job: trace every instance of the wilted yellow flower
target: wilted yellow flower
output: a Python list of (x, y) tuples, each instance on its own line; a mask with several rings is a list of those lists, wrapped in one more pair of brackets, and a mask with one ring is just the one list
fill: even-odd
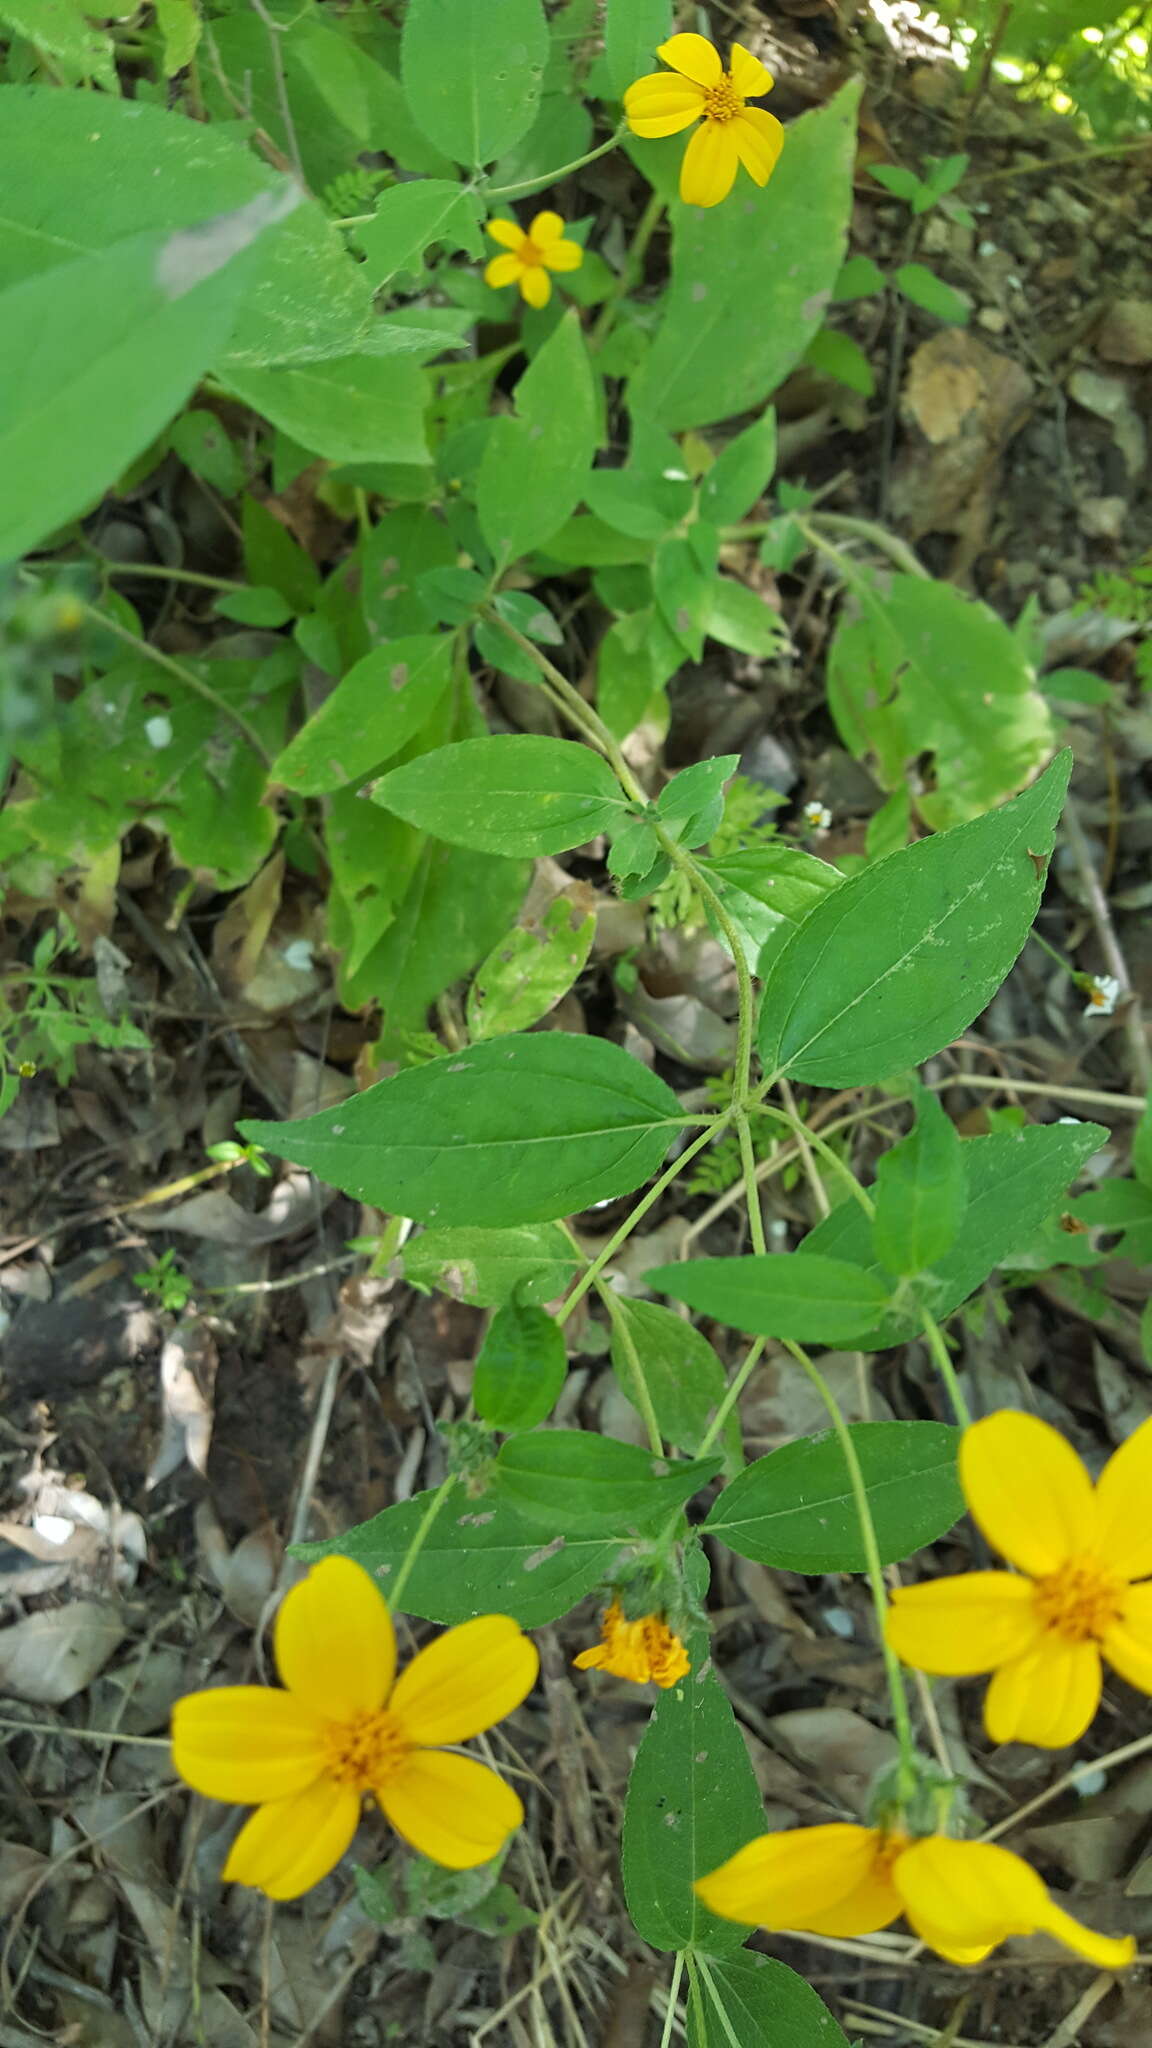
[(928, 1673), (960, 1676), (993, 1671), (984, 1707), (986, 1730), (996, 1744), (1016, 1740), (1053, 1748), (1072, 1743), (1086, 1731), (1099, 1705), (1103, 1656), (1128, 1682), (1152, 1694), (1152, 1421), (1146, 1422), (1111, 1456), (1095, 1488), (1078, 1455), (1058, 1432), (1036, 1417), (1006, 1409), (965, 1430), (959, 1454), (960, 1478), (969, 1510), (991, 1544), (1019, 1571), (971, 1572), (894, 1592), (887, 1628), (888, 1642), (907, 1663)]
[(280, 1900), (297, 1897), (328, 1874), (347, 1850), (359, 1821), (363, 1795), (370, 1793), (398, 1833), (423, 1855), (454, 1870), (474, 1867), (492, 1858), (524, 1817), (519, 1797), (487, 1765), (443, 1749), (484, 1731), (520, 1704), (538, 1675), (538, 1652), (511, 1618), (484, 1615), (449, 1630), (420, 1651), (397, 1680), (394, 1630), (386, 1603), (368, 1572), (348, 1559), (325, 1558), (284, 1598), (275, 1623), (275, 1657), (286, 1690), (236, 1685), (194, 1693), (175, 1703), (172, 1721), (173, 1762), (181, 1778), (209, 1798), (257, 1805), (233, 1844), (223, 1875)]
[(1051, 1898), (1040, 1878), (1023, 1859), (997, 1845), (931, 1835), (914, 1841), (905, 1835), (851, 1824), (832, 1824), (759, 1836), (693, 1887), (706, 1906), (721, 1917), (774, 1930), (848, 1937), (877, 1932), (903, 1914), (924, 1943), (954, 1963), (975, 1964), (1006, 1938), (1044, 1931), (1101, 1969), (1124, 1967), (1136, 1952), (1132, 1937), (1109, 1938), (1081, 1925)]
[(720, 54), (712, 43), (697, 33), (680, 33), (659, 47), (657, 53), (672, 71), (646, 75), (627, 88), (623, 105), (630, 130), (642, 138), (673, 136), (699, 119), (702, 124), (689, 142), (681, 167), (680, 198), (687, 203), (710, 208), (729, 195), (741, 162), (757, 185), (766, 186), (783, 146), (784, 129), (773, 115), (745, 103), (770, 91), (775, 81), (762, 63), (738, 43), (731, 46), (729, 71), (724, 71)]
[(627, 1619), (618, 1601), (614, 1599), (602, 1618), (600, 1644), (579, 1654), (573, 1661), (576, 1668), (601, 1670), (637, 1683), (652, 1682), (666, 1690), (687, 1675), (691, 1667), (684, 1643), (668, 1626), (662, 1615), (650, 1613), (634, 1620)]
[(578, 243), (564, 238), (565, 223), (559, 214), (546, 210), (534, 216), (527, 233), (513, 220), (495, 219), (486, 223), (486, 232), (508, 252), (490, 260), (485, 269), (485, 280), (493, 289), (516, 283), (525, 301), (538, 310), (548, 303), (552, 290), (549, 272), (572, 272), (583, 263), (584, 251)]

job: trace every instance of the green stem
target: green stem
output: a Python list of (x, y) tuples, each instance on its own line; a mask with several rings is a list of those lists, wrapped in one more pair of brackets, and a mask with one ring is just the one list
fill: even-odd
[(581, 1299), (594, 1284), (636, 1225), (696, 1155), (722, 1132), (729, 1120), (728, 1115), (723, 1113), (711, 1121), (659, 1177), (641, 1199), (581, 1276), (558, 1311), (555, 1319), (560, 1326), (564, 1325)]
[(240, 591), (250, 587), (243, 583), (205, 573), (170, 568), (162, 564), (141, 564), (113, 561), (94, 555), (93, 560), (107, 577), (116, 576), (150, 578), (181, 583), (228, 592)]
[(865, 1483), (853, 1438), (840, 1408), (822, 1373), (800, 1345), (788, 1339), (780, 1340), (803, 1369), (827, 1411), (845, 1461), (854, 1500), (885, 1669), (907, 1792), (915, 1781), (915, 1746), (902, 1666), (887, 1642), (885, 1627), (888, 1603), (879, 1551)]
[(896, 567), (921, 579), (929, 579), (929, 573), (906, 543), (882, 526), (870, 520), (847, 515), (828, 513), (815, 513), (807, 519), (797, 514), (793, 515), (797, 524), (817, 549), (843, 566), (845, 561), (843, 554), (830, 537), (837, 534), (862, 540), (888, 556)]
[(675, 2023), (677, 2002), (685, 1964), (684, 1952), (678, 1950), (674, 1957), (673, 1970), (668, 1992), (668, 2005), (659, 2048), (670, 2048)]
[(395, 1581), (386, 1591), (389, 1607), (394, 1612), (399, 1610), (402, 1595), (412, 1570), (443, 1504), (457, 1483), (457, 1474), (449, 1473), (439, 1486), (425, 1510), (409, 1544)]
[(635, 1400), (648, 1434), (650, 1447), (656, 1457), (664, 1456), (663, 1441), (643, 1366), (632, 1331), (623, 1312), (618, 1298), (611, 1288), (597, 1280), (597, 1292), (608, 1312), (615, 1333), (627, 1358), (635, 1388)]
[(719, 1438), (732, 1412), (739, 1400), (765, 1348), (766, 1339), (756, 1338), (747, 1355), (729, 1385), (695, 1452), (696, 1457), (706, 1457)]
[(751, 1071), (755, 1018), (755, 1003), (747, 957), (739, 935), (722, 901), (696, 859), (673, 839), (659, 822), (652, 818), (654, 833), (665, 854), (690, 881), (700, 896), (711, 908), (732, 957), (737, 979), (738, 1002), (737, 1045), (734, 1066), (733, 1105), (740, 1110), (746, 1108), (751, 1097)]
[(922, 1329), (938, 1371), (947, 1391), (958, 1424), (965, 1428), (971, 1426), (972, 1416), (961, 1388), (943, 1335), (937, 1320), (925, 1309), (922, 1313)]
[(484, 200), (523, 196), (543, 190), (608, 153), (617, 146), (626, 129), (626, 123), (622, 122), (607, 141), (585, 154), (539, 177), (500, 187), (494, 187), (478, 184), (475, 188)]
[(749, 1226), (754, 1252), (763, 1255), (768, 1253), (756, 1171), (757, 1165), (749, 1120), (746, 1110), (739, 1108), (735, 1112), (734, 1121), (739, 1143), (744, 1179), (744, 1184)]
[(270, 766), (272, 758), (259, 734), (243, 714), (229, 703), (192, 671), (137, 636), (93, 606), (85, 606), (85, 613), (91, 621), (123, 642), (139, 655), (153, 662), (212, 707), (218, 715), (234, 724), (265, 766)]
[(1079, 983), (1081, 978), (1076, 968), (1034, 927), (1028, 936), (1059, 966), (1065, 971), (1074, 982)]
[[(798, 1142), (802, 1137), (812, 1150), (816, 1151), (843, 1182), (849, 1192), (862, 1208), (869, 1219), (873, 1218), (875, 1205), (848, 1165), (820, 1135), (808, 1127), (796, 1114), (759, 1101), (760, 1112), (785, 1123)], [(766, 1086), (776, 1085), (779, 1077), (775, 1076)]]
[(593, 326), (589, 338), (591, 352), (597, 352), (603, 345), (614, 324), (624, 297), (641, 275), (643, 260), (652, 237), (665, 212), (665, 201), (655, 190), (650, 197), (637, 225), (623, 263)]

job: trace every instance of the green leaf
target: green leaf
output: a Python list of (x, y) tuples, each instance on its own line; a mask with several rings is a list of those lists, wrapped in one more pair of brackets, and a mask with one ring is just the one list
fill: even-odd
[(822, 328), (812, 339), (805, 353), (804, 362), (819, 373), (830, 377), (865, 397), (873, 396), (876, 386), (875, 374), (867, 356), (857, 342), (849, 335), (833, 328)]
[[(999, 1264), (1028, 1243), (1057, 1208), (1069, 1184), (1108, 1136), (1099, 1125), (1028, 1127), (961, 1141), (961, 1153), (969, 1195), (962, 1225), (954, 1244), (938, 1259), (926, 1305), (938, 1319), (948, 1315), (976, 1290)], [(798, 1255), (805, 1258), (810, 1252), (857, 1261), (881, 1281), (886, 1277), (872, 1252), (870, 1222), (859, 1204), (848, 1199), (804, 1239)], [(917, 1334), (922, 1322), (914, 1298), (906, 1307), (895, 1308), (874, 1330), (855, 1340), (857, 1349), (885, 1350)]]
[(692, 502), (693, 492), (690, 481), (670, 480), (628, 468), (606, 469), (594, 469), (584, 483), (584, 498), (592, 513), (616, 530), (637, 539), (658, 541), (685, 516)]
[(464, 187), (451, 181), (426, 179), (396, 185), (381, 193), (373, 220), (358, 226), (355, 240), (363, 252), (371, 284), (377, 289), (403, 273), (417, 282), (422, 272), (424, 252), (433, 243), (444, 243), (451, 249), (461, 249), (478, 261), (482, 253), (476, 197)]
[(642, 1938), (659, 1951), (701, 1946), (714, 1954), (741, 1947), (749, 1930), (712, 1914), (692, 1892), (693, 1880), (708, 1874), (763, 1828), (763, 1806), (748, 1753), (730, 1704), (710, 1661), (707, 1632), (699, 1629), (687, 1644), (693, 1667), (689, 1675), (661, 1693), (636, 1755), (627, 1787), (621, 1849), (622, 1876), (629, 1915)]
[(915, 799), (921, 816), (935, 830), (961, 823), (990, 809), (1029, 782), (1052, 753), (1055, 729), (1051, 712), (1014, 633), (988, 608), (945, 583), (917, 576), (891, 576), (883, 593), (864, 582), (854, 584), (864, 615), (840, 620), (829, 654), (829, 703), (844, 741), (859, 756), (874, 753), (883, 785), (890, 790), (904, 786), (907, 766), (927, 752), (933, 756), (927, 791)]
[(672, 0), (607, 0), (604, 30), (605, 58), (608, 77), (614, 94), (619, 98), (634, 79), (660, 69), (656, 48), (672, 34)]
[(928, 267), (918, 263), (905, 263), (894, 272), (892, 282), (909, 301), (938, 319), (953, 324), (966, 325), (971, 316), (971, 303), (967, 298), (941, 279)]
[(314, 1171), (320, 1178), (386, 1210), (428, 1222), (470, 1224), (480, 1212), (488, 1227), (549, 1221), (635, 1188), (657, 1169), (682, 1118), (676, 1096), (655, 1076), (610, 1041), (553, 1032), (508, 1037), (405, 1071), (314, 1117), (290, 1123), (247, 1122), (244, 1135)]
[(362, 354), (268, 369), (245, 368), (231, 361), (221, 374), (233, 393), (309, 451), (335, 462), (390, 462), (419, 464), (429, 460), (423, 416), (427, 397), (424, 377), (418, 365), (402, 358)]
[(665, 830), (687, 848), (697, 847), (711, 839), (720, 825), (724, 809), (724, 787), (739, 768), (739, 754), (710, 757), (678, 772), (661, 791), (656, 804), (656, 812)]
[(777, 454), (777, 423), (774, 408), (768, 408), (760, 419), (728, 441), (704, 476), (700, 491), (701, 515), (718, 526), (736, 523), (746, 518), (764, 493), (775, 471)]
[[(403, 1611), (449, 1626), (483, 1613), (506, 1613), (525, 1628), (540, 1627), (566, 1613), (605, 1579), (619, 1552), (619, 1543), (597, 1535), (566, 1532), (547, 1540), (538, 1523), (522, 1517), (509, 1500), (488, 1493), (472, 1499), (458, 1486), (431, 1522), (403, 1591)], [(431, 1489), (390, 1508), (331, 1541), (297, 1546), (294, 1553), (309, 1562), (331, 1554), (349, 1556), (370, 1571), (387, 1598), (389, 1582), (401, 1565), (436, 1495)]]
[(781, 617), (763, 597), (743, 583), (728, 575), (719, 575), (713, 580), (705, 621), (705, 636), (760, 659), (767, 659), (779, 653), (787, 641), (787, 632)]
[(549, 49), (547, 27), (539, 0), (410, 0), (405, 12), (402, 45), (402, 75), (409, 106), (420, 128), (439, 149), (470, 170), (492, 162), (529, 130), (536, 116)]
[(241, 513), (246, 572), (251, 583), (269, 586), (297, 613), (311, 612), (319, 600), (321, 585), (319, 572), (310, 557), (263, 503), (249, 493), (244, 496)]
[(472, 1227), (426, 1230), (406, 1243), (402, 1255), (404, 1277), (413, 1285), (436, 1288), (454, 1298), (480, 1307), (497, 1307), (516, 1299), (522, 1304), (540, 1305), (562, 1294), (582, 1259), (560, 1224), (550, 1223), (501, 1230)]
[(715, 551), (703, 562), (692, 540), (677, 534), (665, 539), (658, 548), (653, 565), (653, 583), (658, 609), (669, 632), (679, 644), (683, 654), (699, 661), (714, 600)]
[(156, 21), (163, 38), (162, 70), (165, 78), (171, 78), (190, 64), (199, 45), (202, 31), (202, 23), (196, 0), (156, 0)]
[(532, 1430), (550, 1414), (562, 1390), (568, 1371), (563, 1335), (556, 1323), (542, 1308), (513, 1301), (495, 1311), (476, 1362), (473, 1395), (476, 1411), (484, 1421), (499, 1430)]
[[(847, 1465), (837, 1435), (829, 1431), (791, 1443), (748, 1466), (722, 1491), (703, 1527), (741, 1555), (773, 1567), (809, 1573), (862, 1572), (868, 1568)], [(852, 1424), (850, 1433), (861, 1468), (882, 1564), (900, 1561), (944, 1534), (965, 1511), (957, 1471), (960, 1429), (927, 1421)]]
[(785, 1073), (818, 1085), (839, 1089), (876, 1081), (928, 1058), (969, 1026), (1003, 981), (1024, 944), (1036, 910), (1072, 763), (1066, 749), (1039, 781), (1007, 805), (956, 829), (898, 850), (847, 880), (813, 909), (773, 964), (766, 980), (759, 1026), (760, 1054), (766, 1073)]
[(385, 775), (376, 785), (372, 800), (452, 844), (507, 855), (540, 855), (568, 849), (621, 822), (627, 803), (608, 765), (581, 743), (519, 733), (466, 740), (423, 756)]
[(655, 1303), (615, 1295), (612, 1300), (612, 1365), (621, 1388), (639, 1414), (644, 1417), (649, 1403), (664, 1441), (694, 1454), (726, 1391), (727, 1375), (714, 1349), (692, 1323)]
[(893, 1274), (916, 1274), (934, 1266), (958, 1236), (967, 1202), (967, 1187), (961, 1139), (938, 1099), (930, 1090), (921, 1089), (917, 1098), (917, 1118), (913, 1131), (882, 1155), (877, 1166), (873, 1243), (879, 1264)]
[(243, 467), (225, 428), (215, 415), (203, 409), (193, 409), (182, 414), (172, 425), (169, 435), (170, 445), (193, 473), (202, 478), (227, 499), (238, 495), (244, 484)]
[(1116, 695), (1115, 686), (1089, 671), (1073, 668), (1062, 668), (1049, 671), (1039, 678), (1038, 686), (1043, 693), (1059, 701), (1098, 704), (1114, 704)]
[[(679, 666), (683, 656), (678, 644), (671, 642), (670, 665), (656, 659), (655, 629), (662, 624), (652, 606), (617, 619), (602, 638), (597, 655), (597, 703), (602, 718), (616, 739), (624, 740), (643, 719), (663, 681)], [(664, 628), (664, 637), (671, 641)]]
[(376, 946), (360, 963), (355, 977), (343, 988), (344, 998), (354, 1007), (371, 999), (379, 1002), (383, 1011), (382, 1057), (397, 1057), (404, 1032), (424, 1028), (428, 1006), (452, 984), (471, 971), (511, 920), (522, 900), (529, 875), (523, 863), (428, 841), (418, 846), (414, 867), (393, 919)]
[(448, 568), (456, 562), (458, 550), (449, 528), (433, 509), (420, 505), (404, 505), (386, 513), (364, 538), (358, 551), (360, 578), (360, 602), (366, 624), (375, 639), (388, 640), (425, 632), (433, 622), (433, 611), (424, 594), (422, 580), (429, 572)]
[(481, 530), (498, 561), (505, 564), (550, 540), (564, 525), (583, 496), (598, 438), (596, 387), (576, 312), (573, 308), (563, 316), (515, 388), (516, 419), (503, 415), (493, 421), (478, 474), (476, 508)]
[(700, 1957), (697, 1966), (699, 1981), (692, 1994), (688, 2017), (688, 2048), (752, 2048), (752, 2044), (771, 2043), (773, 2048), (850, 2048), (847, 2039), (814, 1989), (783, 1963), (758, 1952), (727, 1957), (721, 1961)]
[(554, 1531), (612, 1535), (622, 1540), (638, 1529), (648, 1529), (679, 1509), (722, 1468), (719, 1457), (668, 1464), (636, 1446), (584, 1430), (539, 1430), (509, 1439), (501, 1449), (494, 1474), (497, 1497), (509, 1500), (526, 1518)]
[(275, 628), (284, 624), (293, 616), (293, 609), (278, 591), (268, 586), (257, 585), (226, 593), (215, 601), (213, 609), (220, 616), (255, 627)]
[(91, 27), (85, 17), (90, 10), (76, 0), (1, 0), (0, 24), (17, 36), (22, 37), (50, 58), (54, 58), (77, 80), (95, 79), (105, 91), (115, 95), (117, 88), (114, 47), (110, 36)]
[(749, 1334), (829, 1344), (850, 1343), (858, 1333), (869, 1329), (887, 1304), (889, 1290), (870, 1274), (839, 1259), (792, 1254), (695, 1259), (646, 1272), (646, 1283), (723, 1324)]
[(453, 669), (453, 640), (449, 634), (415, 636), (375, 648), (352, 668), (276, 760), (270, 772), (271, 779), (310, 796), (326, 792), (358, 780), (400, 750), (425, 724), (450, 685)]
[[(859, 82), (854, 80), (827, 105), (789, 126), (782, 155), (767, 191), (753, 194), (746, 185), (723, 207), (710, 211), (674, 204), (675, 238), (672, 278), (660, 327), (632, 386), (631, 409), (672, 429), (706, 425), (757, 408), (784, 380), (819, 327), (842, 262), (849, 216)], [(772, 318), (765, 320), (763, 295), (749, 280), (772, 277)]]
[(469, 1036), (475, 1041), (527, 1029), (548, 1013), (573, 984), (586, 963), (595, 933), (596, 918), (592, 911), (582, 916), (571, 894), (562, 891), (539, 920), (517, 926), (505, 935), (477, 970), (467, 998), (466, 1019)]
[[(793, 932), (820, 900), (838, 887), (844, 879), (834, 866), (782, 840), (704, 861), (704, 871), (741, 936), (750, 970), (762, 977)], [(711, 908), (705, 898), (705, 909), (712, 924)]]
[(0, 560), (18, 557), (91, 505), (178, 410), (227, 335), (255, 257), (251, 245), (299, 199), (295, 188), (285, 179), (277, 190), (186, 232), (148, 231), (28, 277), (0, 297)]
[(916, 174), (900, 166), (881, 164), (871, 164), (868, 168), (871, 176), (890, 193), (907, 201), (913, 200), (925, 189)]
[(871, 258), (863, 255), (853, 255), (842, 267), (833, 290), (832, 297), (834, 303), (853, 301), (882, 291), (886, 284), (885, 274)]

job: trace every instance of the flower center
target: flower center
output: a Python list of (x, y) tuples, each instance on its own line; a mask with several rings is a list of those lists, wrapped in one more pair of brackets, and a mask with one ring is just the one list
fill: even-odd
[(395, 1772), (409, 1752), (411, 1745), (392, 1716), (383, 1710), (359, 1713), (347, 1721), (327, 1723), (323, 1736), (326, 1768), (331, 1777), (362, 1792), (384, 1784)]
[(706, 90), (704, 112), (705, 118), (715, 123), (724, 124), (736, 118), (743, 113), (745, 105), (744, 97), (738, 93), (729, 74), (724, 74), (719, 83)]
[(516, 253), (521, 263), (528, 267), (539, 267), (544, 265), (544, 255), (538, 247), (529, 237), (525, 238)]
[(1072, 1642), (1099, 1640), (1111, 1625), (1122, 1618), (1124, 1582), (1091, 1557), (1072, 1559), (1058, 1571), (1036, 1581), (1034, 1595), (1036, 1609), (1045, 1626)]

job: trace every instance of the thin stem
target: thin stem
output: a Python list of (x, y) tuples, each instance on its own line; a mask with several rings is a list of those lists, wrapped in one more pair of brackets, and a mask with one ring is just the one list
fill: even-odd
[(1070, 1087), (1053, 1081), (1036, 1082), (1009, 1076), (964, 1073), (956, 1073), (928, 1084), (936, 1093), (954, 1087), (1038, 1096), (1061, 1101), (1074, 1101), (1085, 1105), (1112, 1108), (1138, 1116), (1142, 1115), (1146, 1107), (1146, 1097)]
[(626, 129), (626, 123), (622, 122), (607, 141), (591, 151), (539, 177), (500, 187), (479, 185), (475, 188), (484, 199), (513, 198), (541, 191), (608, 153), (617, 146)]
[(674, 1957), (672, 1975), (667, 1995), (668, 2001), (664, 2024), (661, 2035), (660, 2048), (670, 2048), (675, 2023), (677, 2002), (684, 1969), (685, 1960), (683, 1951), (677, 1951)]
[(856, 538), (869, 544), (888, 557), (897, 568), (923, 579), (929, 578), (929, 573), (904, 541), (884, 527), (872, 521), (847, 515), (817, 512), (806, 519), (798, 514), (793, 514), (796, 524), (816, 548), (828, 558), (835, 560), (850, 581), (855, 564), (848, 565), (842, 550), (836, 546), (831, 536), (838, 533), (847, 538)]
[(85, 605), (85, 612), (89, 619), (130, 647), (135, 652), (163, 669), (213, 708), (219, 716), (231, 722), (267, 767), (271, 765), (272, 757), (259, 734), (244, 715), (229, 703), (191, 670), (133, 634), (126, 628), (94, 607)]
[(963, 1427), (970, 1427), (972, 1419), (971, 1413), (959, 1383), (943, 1334), (937, 1320), (925, 1309), (922, 1313), (922, 1329), (940, 1376), (947, 1390), (957, 1422)]
[(624, 297), (640, 276), (644, 257), (652, 237), (665, 212), (665, 201), (655, 190), (651, 195), (637, 225), (623, 263), (593, 326), (589, 338), (590, 349), (595, 352), (601, 348), (614, 324)]
[(695, 1455), (699, 1458), (706, 1457), (718, 1440), (741, 1396), (765, 1348), (766, 1339), (756, 1337), (744, 1360), (729, 1385), (714, 1415), (697, 1447)]
[(745, 1195), (750, 1233), (754, 1251), (762, 1256), (768, 1252), (759, 1189), (756, 1174), (757, 1164), (748, 1115), (744, 1109), (738, 1108), (734, 1114), (734, 1125), (738, 1139), (743, 1170)]
[(696, 1155), (724, 1130), (730, 1118), (722, 1113), (717, 1119), (711, 1121), (659, 1177), (635, 1206), (623, 1223), (587, 1267), (558, 1311), (555, 1320), (562, 1327), (585, 1294), (594, 1284), (636, 1225)]
[(750, 968), (739, 934), (722, 901), (696, 859), (675, 841), (658, 821), (652, 819), (654, 833), (662, 849), (675, 866), (688, 877), (701, 897), (711, 908), (732, 957), (737, 979), (738, 1002), (737, 1045), (734, 1063), (733, 1104), (740, 1108), (746, 1108), (751, 1095), (751, 1067), (755, 1018), (755, 1005)]
[(1036, 944), (1076, 982), (1079, 978), (1078, 972), (1069, 960), (1042, 935), (1037, 929), (1033, 928), (1029, 934), (1030, 939)]
[[(846, 1186), (849, 1192), (871, 1220), (874, 1213), (874, 1204), (848, 1165), (816, 1131), (805, 1125), (795, 1113), (759, 1102), (761, 1112), (787, 1124), (801, 1152), (803, 1141), (820, 1154)], [(780, 1077), (774, 1077), (773, 1083), (765, 1085), (777, 1085)]]
[(908, 1699), (901, 1666), (886, 1639), (887, 1594), (867, 1490), (854, 1441), (840, 1408), (822, 1373), (799, 1344), (783, 1338), (784, 1347), (800, 1364), (828, 1412), (849, 1476), (865, 1559), (903, 1769), (910, 1788), (914, 1781), (915, 1749)]
[(800, 1156), (813, 1198), (822, 1218), (827, 1217), (831, 1207), (827, 1192), (816, 1168), (809, 1140), (809, 1134), (803, 1120), (798, 1115), (794, 1096), (788, 1082), (782, 1078), (779, 1084), (782, 1101), (789, 1114), (794, 1120), (793, 1129)]
[(93, 552), (92, 561), (108, 577), (116, 576), (148, 578), (188, 584), (228, 592), (240, 591), (250, 587), (243, 583), (201, 572), (172, 568), (162, 564), (111, 561)]
[(439, 1486), (425, 1510), (406, 1551), (394, 1584), (387, 1589), (388, 1604), (393, 1611), (399, 1610), (401, 1598), (412, 1570), (443, 1504), (457, 1483), (457, 1474), (449, 1473)]
[(616, 1336), (627, 1359), (635, 1389), (634, 1397), (648, 1434), (650, 1448), (657, 1457), (663, 1457), (663, 1441), (643, 1366), (632, 1331), (614, 1290), (597, 1280), (597, 1293), (607, 1310)]

